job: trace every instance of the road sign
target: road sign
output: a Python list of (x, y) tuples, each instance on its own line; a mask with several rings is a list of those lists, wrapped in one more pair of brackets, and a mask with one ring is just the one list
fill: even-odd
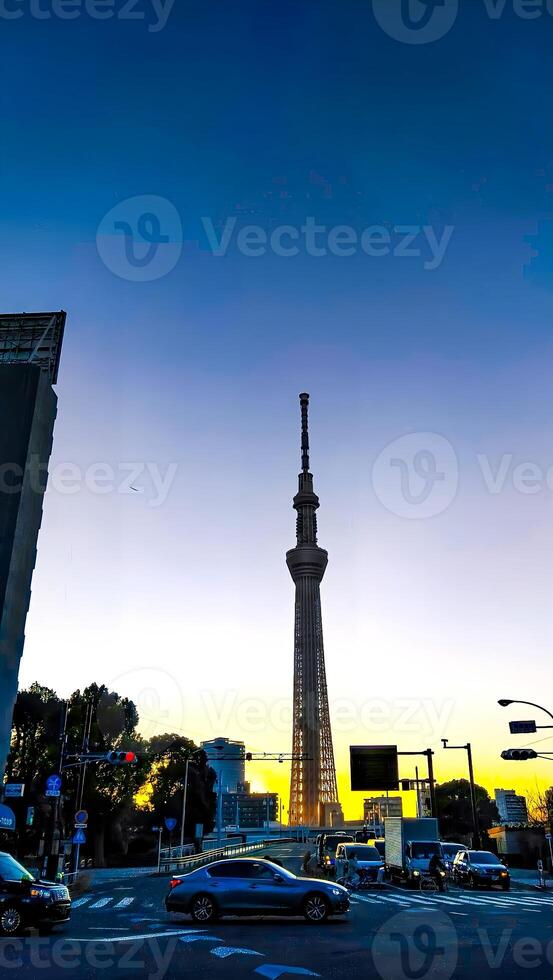
[(77, 829), (73, 837), (73, 844), (86, 844), (86, 835), (83, 829)]
[(532, 720), (525, 721), (513, 721), (509, 722), (510, 734), (521, 734), (536, 733), (537, 729), (536, 722)]
[(350, 746), (350, 759), (351, 787), (352, 791), (385, 790), (399, 790), (399, 784), (397, 746)]
[(0, 804), (0, 829), (5, 830), (15, 831), (16, 827), (16, 820), (13, 811), (7, 806)]
[(25, 784), (21, 783), (6, 783), (3, 788), (4, 790), (4, 798), (23, 798), (25, 788)]
[(85, 810), (79, 810), (75, 815), (74, 822), (76, 827), (86, 828), (88, 823), (88, 812)]
[(61, 789), (62, 781), (60, 776), (56, 774), (52, 774), (47, 778), (46, 783), (46, 790), (45, 795), (48, 797), (59, 797)]
[(177, 822), (178, 821), (174, 818), (170, 817), (166, 817), (164, 821), (166, 827), (169, 832), (171, 832), (175, 829)]

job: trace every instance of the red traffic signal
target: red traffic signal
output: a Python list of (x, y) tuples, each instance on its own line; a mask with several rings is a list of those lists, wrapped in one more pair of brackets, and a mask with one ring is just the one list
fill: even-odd
[(502, 759), (510, 761), (524, 761), (537, 758), (538, 754), (535, 750), (526, 748), (528, 749), (510, 749), (504, 750), (501, 754)]
[(106, 761), (113, 765), (122, 765), (133, 764), (137, 762), (137, 758), (135, 753), (131, 751), (112, 751), (106, 754)]

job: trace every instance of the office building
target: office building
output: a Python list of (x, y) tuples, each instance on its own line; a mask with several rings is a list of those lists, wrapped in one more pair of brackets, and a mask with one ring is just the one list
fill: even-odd
[(62, 311), (55, 313), (0, 315), (0, 416), (2, 420), (0, 431), (0, 782), (3, 775), (10, 742), (13, 707), (17, 693), (19, 668), (24, 646), (26, 619), (31, 597), (31, 582), (36, 560), (38, 535), (42, 519), (42, 508), (57, 408), (57, 397), (52, 386), (56, 385), (66, 314)]
[(384, 820), (388, 817), (400, 817), (403, 815), (402, 806), (402, 797), (382, 796), (378, 797), (365, 798), (364, 803), (363, 820), (368, 830), (374, 831), (374, 835), (380, 837), (384, 835)]
[(528, 814), (526, 798), (522, 795), (518, 795), (513, 789), (495, 789), (494, 794), (495, 801), (499, 814), (501, 824), (528, 824)]

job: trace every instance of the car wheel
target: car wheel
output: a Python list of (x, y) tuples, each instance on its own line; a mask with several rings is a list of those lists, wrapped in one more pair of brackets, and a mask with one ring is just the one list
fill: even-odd
[(0, 935), (7, 936), (18, 934), (22, 926), (22, 919), (21, 914), (16, 907), (6, 906), (0, 912)]
[(510, 882), (506, 882), (501, 885), (503, 891), (509, 891), (510, 889)]
[(320, 894), (312, 894), (307, 897), (304, 904), (303, 913), (307, 921), (315, 924), (324, 922), (329, 917), (329, 908), (326, 898)]
[(217, 906), (213, 898), (207, 894), (199, 894), (192, 900), (190, 909), (193, 920), (200, 924), (210, 923), (216, 920), (218, 916)]

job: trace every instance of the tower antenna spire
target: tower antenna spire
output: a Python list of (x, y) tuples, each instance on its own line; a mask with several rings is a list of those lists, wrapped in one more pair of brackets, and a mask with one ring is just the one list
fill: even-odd
[(301, 438), (302, 460), (302, 470), (304, 474), (308, 474), (310, 465), (309, 456), (309, 443), (308, 420), (309, 393), (301, 393), (300, 396), (302, 434)]

